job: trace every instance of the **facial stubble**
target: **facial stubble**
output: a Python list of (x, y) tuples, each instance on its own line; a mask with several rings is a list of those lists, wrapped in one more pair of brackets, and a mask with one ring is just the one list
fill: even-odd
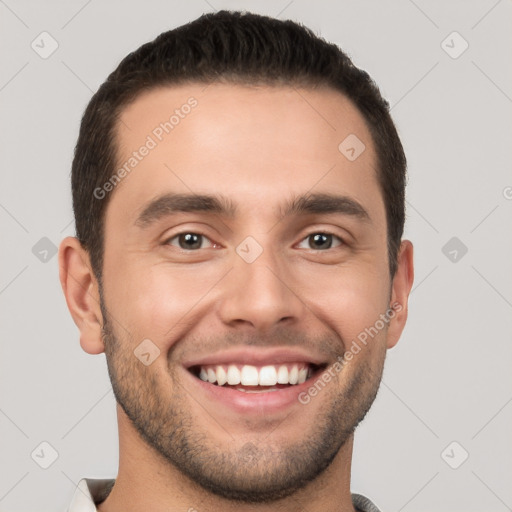
[[(227, 430), (225, 446), (221, 446), (211, 438), (209, 431), (200, 427), (191, 412), (190, 401), (194, 398), (177, 378), (172, 368), (167, 368), (169, 383), (159, 383), (155, 367), (143, 365), (132, 352), (136, 345), (128, 334), (122, 338), (115, 330), (100, 292), (100, 304), (104, 321), (102, 333), (109, 375), (117, 402), (123, 410), (142, 439), (164, 463), (169, 464), (205, 490), (225, 499), (251, 503), (270, 503), (294, 494), (322, 475), (367, 413), (376, 397), (381, 380), (386, 350), (380, 350), (371, 366), (367, 358), (359, 362), (349, 381), (342, 385), (332, 382), (320, 393), (324, 402), (309, 430), (305, 429), (302, 438), (278, 448), (271, 445), (271, 436), (255, 437), (255, 441), (237, 445)], [(170, 387), (172, 394), (163, 398), (162, 384)], [(301, 414), (307, 415), (314, 408), (302, 404)], [(286, 418), (278, 428), (287, 428)]]

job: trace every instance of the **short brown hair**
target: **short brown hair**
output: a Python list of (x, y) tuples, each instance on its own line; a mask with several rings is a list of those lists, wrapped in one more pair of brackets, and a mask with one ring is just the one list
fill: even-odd
[(317, 36), (309, 29), (292, 21), (283, 21), (246, 12), (222, 11), (213, 14), (207, 14), (187, 24), (164, 33), (125, 57), (93, 96), (83, 115), (72, 167), (72, 194), (77, 238), (89, 253), (93, 270), (101, 286), (102, 278), (104, 231), (104, 215), (111, 193), (103, 199), (98, 199), (93, 192), (115, 174), (117, 162), (116, 127), (122, 110), (141, 93), (163, 85), (221, 82), (239, 84), (285, 85), (308, 87), (327, 86), (341, 92), (355, 104), (367, 123), (376, 148), (378, 181), (382, 192), (386, 211), (389, 266), (391, 277), (396, 273), (398, 255), (405, 219), (406, 157), (394, 124), (389, 113), (389, 104), (381, 95), (377, 86), (366, 72), (354, 66), (349, 57), (338, 47)]

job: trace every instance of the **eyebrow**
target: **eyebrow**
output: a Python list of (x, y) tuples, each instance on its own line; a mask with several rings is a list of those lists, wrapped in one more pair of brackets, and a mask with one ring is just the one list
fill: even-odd
[(166, 216), (176, 213), (183, 212), (187, 213), (198, 212), (204, 212), (221, 215), (228, 217), (234, 217), (236, 213), (236, 205), (229, 199), (220, 195), (175, 194), (169, 193), (156, 198), (148, 203), (137, 218), (135, 224), (143, 228), (145, 228)]
[[(145, 229), (165, 216), (177, 213), (185, 213), (204, 212), (223, 216), (229, 218), (234, 218), (237, 213), (237, 206), (231, 199), (221, 195), (175, 194), (169, 193), (158, 197), (147, 204), (135, 221), (135, 225)], [(281, 217), (287, 217), (293, 215), (322, 214), (341, 214), (354, 217), (367, 222), (371, 221), (369, 214), (361, 204), (350, 197), (324, 193), (308, 194), (310, 193), (293, 198), (278, 209)]]
[(358, 202), (350, 197), (323, 193), (318, 193), (314, 194), (308, 194), (297, 197), (286, 203), (284, 207), (280, 210), (283, 217), (291, 215), (320, 214), (342, 214), (355, 217), (364, 221), (371, 221), (370, 217), (366, 209)]

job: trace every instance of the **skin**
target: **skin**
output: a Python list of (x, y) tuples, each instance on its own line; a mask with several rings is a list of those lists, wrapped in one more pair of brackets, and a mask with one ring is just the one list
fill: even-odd
[[(354, 511), (350, 495), (350, 475), (354, 429), (370, 407), (380, 383), (386, 351), (397, 343), (407, 318), (407, 301), (413, 282), (412, 243), (402, 240), (395, 279), (389, 277), (385, 208), (376, 175), (375, 149), (363, 118), (349, 100), (336, 91), (215, 84), (208, 86), (190, 84), (145, 92), (124, 110), (118, 130), (118, 158), (121, 165), (169, 115), (192, 95), (199, 103), (116, 187), (106, 210), (102, 298), (87, 253), (73, 236), (63, 240), (59, 250), (60, 279), (71, 314), (80, 331), (80, 346), (91, 355), (105, 352), (116, 397), (120, 450), (119, 472), (113, 490), (99, 508), (102, 512), (202, 510), (217, 511)], [(300, 348), (332, 365), (365, 328), (372, 326), (393, 302), (401, 305), (400, 311), (306, 406), (298, 402), (272, 414), (242, 414), (209, 399), (191, 380), (182, 362), (223, 349), (243, 346)], [(238, 207), (234, 217), (204, 212), (169, 214), (145, 229), (134, 223), (147, 202), (164, 193), (224, 194)], [(279, 207), (298, 194), (335, 192), (357, 201), (368, 212), (368, 220), (342, 213), (280, 216)], [(337, 148), (350, 133), (365, 143), (366, 150), (352, 163)], [(252, 264), (243, 260), (234, 249), (250, 235), (264, 250)], [(160, 349), (160, 355), (147, 367), (132, 352), (146, 338)], [(178, 233), (198, 233), (205, 236), (199, 249), (180, 249)], [(333, 233), (332, 246), (310, 245), (314, 233)]]

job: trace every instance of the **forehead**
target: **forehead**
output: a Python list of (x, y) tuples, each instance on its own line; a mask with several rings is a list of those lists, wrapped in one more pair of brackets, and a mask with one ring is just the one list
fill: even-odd
[(116, 133), (118, 169), (124, 169), (122, 178), (116, 186), (107, 211), (120, 209), (133, 220), (140, 209), (147, 201), (167, 192), (201, 194), (221, 191), (242, 207), (258, 207), (261, 216), (278, 212), (283, 195), (287, 201), (307, 191), (348, 193), (361, 202), (369, 202), (369, 208), (383, 206), (376, 178), (374, 145), (364, 119), (355, 106), (341, 93), (328, 88), (314, 90), (280, 86), (246, 86), (216, 83), (210, 85), (192, 84), (154, 89), (140, 95), (122, 112)]

